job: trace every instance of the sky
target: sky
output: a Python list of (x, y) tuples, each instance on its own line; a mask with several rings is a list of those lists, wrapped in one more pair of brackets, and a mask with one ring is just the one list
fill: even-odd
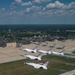
[(75, 24), (75, 0), (0, 0), (0, 24)]

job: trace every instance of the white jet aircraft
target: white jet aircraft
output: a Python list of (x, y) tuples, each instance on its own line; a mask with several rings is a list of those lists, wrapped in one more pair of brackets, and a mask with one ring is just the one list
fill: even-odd
[(59, 52), (52, 51), (52, 54), (55, 55), (59, 55), (64, 56), (64, 51), (66, 50), (63, 50)]
[(20, 48), (20, 50), (27, 51), (28, 52), (37, 53), (38, 49), (37, 47), (36, 47), (32, 49), (24, 48)]
[(51, 54), (51, 50), (50, 52), (51, 49), (47, 50), (38, 50), (39, 53), (47, 54)]
[(43, 69), (47, 70), (48, 69), (47, 66), (49, 62), (47, 61), (48, 62), (38, 64), (34, 63), (23, 62), (25, 63), (23, 64), (26, 64), (32, 66), (37, 69)]
[(25, 54), (21, 56), (29, 58), (33, 60), (43, 60), (41, 59), (44, 54), (40, 54), (37, 56), (29, 55)]

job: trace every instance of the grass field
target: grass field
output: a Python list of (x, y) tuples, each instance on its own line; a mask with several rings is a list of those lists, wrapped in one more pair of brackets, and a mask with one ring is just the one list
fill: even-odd
[[(45, 56), (43, 56), (43, 60), (41, 61), (32, 60), (28, 59), (16, 61), (2, 64), (0, 64), (0, 75), (57, 75), (64, 72), (68, 72), (67, 71), (75, 69), (75, 65), (71, 65), (74, 64), (75, 64), (75, 59), (66, 58), (62, 57), (53, 56), (49, 55)], [(48, 60), (49, 61), (48, 68), (48, 70), (38, 69), (36, 69), (33, 67), (23, 64), (23, 62), (32, 62), (39, 63), (47, 61)]]

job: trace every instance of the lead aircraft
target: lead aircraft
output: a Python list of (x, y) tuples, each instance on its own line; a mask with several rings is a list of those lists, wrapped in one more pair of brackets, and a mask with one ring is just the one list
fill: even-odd
[(24, 48), (20, 48), (20, 50), (27, 51), (28, 52), (37, 53), (38, 50), (37, 45), (36, 47), (32, 49)]
[(44, 54), (40, 54), (37, 56), (29, 55), (25, 54), (21, 56), (29, 58), (33, 60), (43, 60), (41, 59)]
[(32, 63), (25, 62), (23, 63), (31, 66), (32, 66), (37, 69), (43, 69), (47, 70), (48, 69), (47, 66), (49, 62), (49, 61), (44, 62), (46, 63), (38, 63), (40, 64)]

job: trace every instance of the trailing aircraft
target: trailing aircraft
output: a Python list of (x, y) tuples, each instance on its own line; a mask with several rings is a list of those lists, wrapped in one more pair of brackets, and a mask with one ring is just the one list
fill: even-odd
[(51, 50), (50, 52), (51, 49), (47, 50), (38, 50), (39, 53), (47, 54), (51, 54)]
[(44, 54), (40, 54), (37, 56), (29, 55), (25, 54), (21, 56), (29, 58), (33, 60), (43, 60), (41, 59)]
[(59, 52), (53, 51), (50, 53), (54, 55), (59, 55), (64, 56), (64, 51), (66, 50), (63, 50)]
[(46, 63), (39, 63), (39, 64), (26, 62), (23, 63), (31, 66), (32, 66), (37, 69), (43, 69), (47, 70), (48, 69), (47, 66), (49, 62), (49, 61), (44, 62)]

